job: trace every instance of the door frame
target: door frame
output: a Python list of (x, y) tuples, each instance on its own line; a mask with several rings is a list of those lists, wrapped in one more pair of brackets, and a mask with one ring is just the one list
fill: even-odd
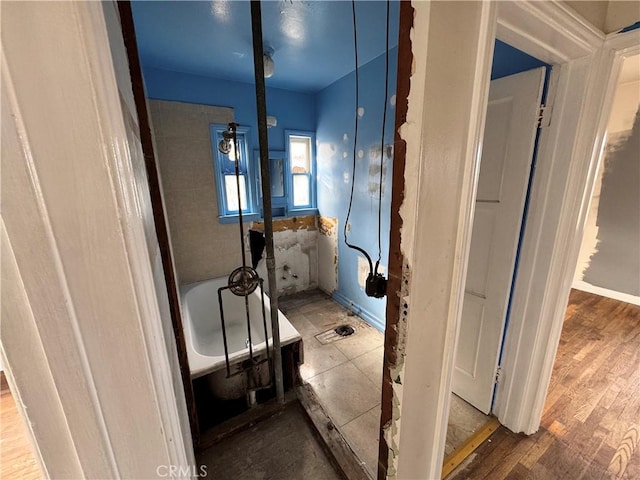
[[(513, 431), (531, 434), (538, 430), (560, 338), (561, 331), (591, 198), (605, 143), (606, 129), (618, 75), (623, 59), (640, 50), (640, 32), (636, 30), (622, 34), (612, 34), (605, 37), (601, 45), (586, 58), (574, 57), (563, 63), (546, 44), (547, 56), (540, 59), (559, 66), (559, 75), (552, 74), (547, 109), (552, 109), (551, 124), (541, 130), (537, 163), (518, 274), (513, 291), (513, 301), (509, 326), (505, 334), (501, 381), (498, 385), (494, 412), (502, 423)], [(541, 37), (525, 38), (503, 17), (499, 17), (497, 37), (519, 48), (524, 46), (532, 55), (539, 46)], [(559, 28), (574, 35), (585, 31), (581, 28), (571, 28), (570, 18), (555, 17)], [(557, 53), (565, 56), (572, 55), (579, 42), (573, 41), (563, 42)], [(566, 118), (577, 117), (582, 99), (576, 92), (581, 85), (587, 96), (578, 120), (573, 126)], [(592, 49), (599, 44), (595, 37), (589, 44)], [(574, 137), (574, 145), (563, 140)], [(563, 162), (562, 158), (570, 158), (571, 162)], [(578, 79), (571, 80), (577, 72)]]
[[(195, 460), (188, 428), (187, 412), (179, 398), (185, 394), (172, 380), (175, 352), (163, 334), (161, 302), (168, 303), (166, 289), (156, 288), (152, 260), (158, 258), (156, 231), (143, 210), (149, 199), (140, 177), (136, 177), (135, 146), (128, 141), (125, 102), (128, 97), (119, 90), (116, 71), (126, 53), (113, 54), (109, 40), (109, 25), (101, 2), (63, 2), (41, 6), (25, 2), (10, 9), (3, 4), (3, 27), (10, 17), (15, 28), (2, 30), (2, 85), (9, 98), (3, 108), (3, 149), (6, 123), (17, 132), (14, 143), (7, 141), (8, 155), (3, 158), (3, 174), (3, 201), (12, 194), (21, 207), (3, 210), (0, 226), (3, 242), (3, 274), (12, 273), (14, 293), (3, 305), (11, 315), (3, 318), (3, 341), (0, 352), (13, 392), (28, 408), (19, 408), (30, 428), (26, 430), (47, 475), (110, 478), (155, 476), (163, 465), (194, 472)], [(15, 327), (20, 342), (4, 343), (7, 322)]]
[[(475, 221), (482, 210), (502, 209), (498, 215), (493, 217), (494, 221), (486, 252), (490, 259), (484, 270), (468, 271), (463, 293), (464, 297), (461, 319), (461, 330), (466, 324), (465, 310), (475, 302), (483, 304), (480, 322), (481, 347), (476, 352), (476, 362), (473, 375), (455, 367), (452, 392), (482, 412), (492, 414), (495, 397), (495, 380), (500, 363), (503, 338), (508, 323), (509, 301), (513, 283), (513, 277), (517, 269), (521, 233), (526, 224), (526, 207), (528, 186), (532, 178), (536, 152), (536, 139), (539, 135), (538, 116), (544, 97), (544, 85), (548, 67), (541, 66), (491, 80), (490, 84), (486, 118), (490, 118), (490, 108), (493, 101), (500, 103), (509, 98), (514, 99), (511, 108), (515, 118), (519, 118), (518, 108), (523, 103), (527, 103), (526, 131), (515, 129), (516, 124), (511, 124), (511, 130), (499, 136), (508, 152), (514, 152), (513, 156), (509, 155), (509, 162), (517, 161), (512, 167), (506, 166), (499, 175), (502, 179), (502, 187), (499, 201), (476, 199), (474, 210), (474, 222), (472, 229), (469, 264), (473, 259), (474, 234), (481, 224)], [(483, 296), (468, 288), (469, 274), (484, 274), (485, 289)], [(511, 142), (516, 137), (529, 146), (526, 156), (520, 155)], [(521, 98), (523, 85), (536, 91), (526, 90), (527, 95), (535, 95), (534, 101), (528, 96)], [(480, 179), (485, 166), (481, 158), (478, 173)], [(497, 264), (501, 266), (497, 277), (491, 277)], [(483, 146), (482, 158), (486, 158), (486, 142)], [(461, 331), (457, 340), (466, 339)], [(505, 214), (512, 220), (505, 223)], [(491, 364), (485, 364), (484, 360), (491, 360)], [(517, 208), (508, 205), (510, 200)], [(487, 142), (487, 134), (482, 141)], [(459, 359), (456, 354), (456, 366)]]
[[(413, 2), (415, 17), (410, 39), (414, 65), (408, 97), (397, 100), (400, 106), (407, 100), (406, 122), (398, 118), (400, 136), (407, 146), (395, 150), (404, 157), (395, 161), (405, 166), (404, 184), (393, 183), (404, 190), (392, 200), (392, 222), (397, 212), (399, 236), (392, 226), (389, 276), (394, 280), (387, 313), (379, 478), (437, 477), (441, 469), (446, 435), (452, 374), (473, 216), (479, 152), (483, 134), (493, 41), (497, 38), (553, 66), (547, 103), (553, 111), (551, 123), (541, 133), (531, 201), (503, 358), (503, 371), (494, 409), (501, 422), (514, 431), (532, 433), (538, 429), (556, 352), (586, 215), (603, 146), (615, 75), (623, 57), (640, 45), (640, 31), (606, 36), (569, 8), (558, 2), (492, 2), (483, 6), (469, 4), (455, 15), (437, 3)], [(452, 80), (465, 69), (448, 61), (453, 53), (455, 38), (449, 38), (438, 24), (458, 24), (457, 35), (467, 43), (455, 52), (461, 63), (473, 52), (465, 72), (473, 81), (459, 83), (445, 110), (438, 99), (450, 93)], [(446, 131), (422, 112), (437, 116), (459, 115), (460, 125)], [(433, 30), (441, 42), (429, 42)]]

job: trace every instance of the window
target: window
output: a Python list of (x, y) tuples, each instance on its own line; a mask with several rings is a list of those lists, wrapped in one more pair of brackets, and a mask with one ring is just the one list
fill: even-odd
[[(250, 129), (246, 127), (237, 127), (236, 133), (238, 148), (237, 153), (232, 142), (231, 150), (227, 155), (218, 150), (218, 144), (223, 138), (222, 133), (227, 129), (227, 125), (217, 124), (212, 124), (210, 128), (212, 147), (214, 154), (214, 168), (216, 177), (219, 217), (220, 223), (230, 223), (238, 220), (240, 208), (242, 211), (243, 219), (252, 220), (259, 218), (257, 207), (255, 183), (251, 180), (255, 177), (255, 170), (248, 154), (248, 146)], [(239, 172), (239, 196), (235, 172), (236, 162), (238, 162)]]
[(307, 213), (303, 211), (315, 209), (316, 205), (315, 190), (315, 135), (311, 132), (285, 131), (288, 163), (288, 169), (287, 182), (289, 187), (287, 200), (289, 212)]
[[(220, 153), (218, 146), (228, 125), (212, 124), (210, 128), (218, 203), (219, 219), (220, 223), (232, 223), (238, 221), (241, 208), (243, 220), (253, 221), (263, 217), (259, 150), (254, 150), (253, 155), (249, 157), (250, 131), (249, 127), (237, 127), (236, 133), (238, 146), (238, 153), (233, 145), (229, 154)], [(269, 158), (273, 217), (316, 214), (315, 159), (315, 136), (314, 132), (292, 131), (285, 131), (286, 151), (269, 151)], [(240, 196), (238, 194), (238, 186), (235, 173), (236, 161), (239, 169)]]

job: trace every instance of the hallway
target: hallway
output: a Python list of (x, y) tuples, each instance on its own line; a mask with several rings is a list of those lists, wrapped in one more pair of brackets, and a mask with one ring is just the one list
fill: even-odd
[(530, 437), (515, 434), (502, 427), (450, 476), (450, 480), (513, 479), (528, 478), (553, 479), (640, 479), (640, 452), (639, 448), (640, 428), (640, 307), (572, 289), (540, 430)]

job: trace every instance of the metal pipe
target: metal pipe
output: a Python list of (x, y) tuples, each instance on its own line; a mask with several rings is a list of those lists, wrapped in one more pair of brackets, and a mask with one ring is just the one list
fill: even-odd
[(264, 287), (263, 282), (261, 278), (259, 282), (261, 295), (262, 315), (264, 334), (265, 344), (267, 359), (269, 370), (270, 382), (273, 377), (273, 371), (271, 357), (268, 342), (268, 330), (266, 320), (264, 293)]
[(227, 374), (227, 378), (231, 377), (230, 368), (230, 363), (229, 359), (227, 339), (225, 321), (224, 315), (222, 295), (222, 291), (229, 287), (222, 287), (218, 289), (218, 299), (219, 303), (220, 315), (223, 337), (226, 367)]
[[(234, 164), (238, 203), (238, 211), (239, 229), (241, 245), (241, 256), (243, 269), (246, 269), (246, 260), (245, 243), (243, 219), (242, 206), (242, 196), (240, 182), (240, 152), (238, 148), (237, 135), (237, 124), (233, 122), (228, 124), (230, 130), (231, 130), (235, 156)], [(248, 158), (244, 161), (248, 163)]]
[(254, 67), (258, 124), (260, 159), (262, 178), (263, 208), (266, 248), (266, 263), (269, 285), (270, 309), (272, 328), (274, 369), (277, 401), (284, 404), (284, 392), (278, 311), (278, 302), (276, 281), (271, 198), (271, 188), (267, 126), (266, 101), (266, 92), (264, 76), (264, 61), (263, 56), (264, 52), (262, 35), (261, 12), (261, 5), (260, 0), (251, 0), (251, 9)]

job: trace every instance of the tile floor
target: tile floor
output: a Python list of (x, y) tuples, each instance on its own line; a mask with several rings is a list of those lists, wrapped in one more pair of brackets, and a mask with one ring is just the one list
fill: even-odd
[[(322, 293), (315, 291), (282, 298), (279, 307), (303, 337), (304, 353), (304, 363), (301, 367), (301, 375), (313, 388), (329, 415), (373, 476), (377, 469), (378, 444), (384, 335)], [(314, 336), (326, 331), (331, 330), (342, 324), (350, 324), (355, 330), (354, 334), (323, 346)]]
[[(280, 299), (279, 307), (303, 337), (304, 353), (304, 363), (300, 368), (303, 379), (311, 385), (329, 415), (373, 476), (376, 477), (377, 466), (384, 335), (319, 291), (301, 293)], [(449, 454), (479, 427), (486, 423), (487, 417), (453, 394), (445, 455)], [(355, 334), (323, 345), (315, 336), (343, 324), (350, 324), (355, 330)]]

